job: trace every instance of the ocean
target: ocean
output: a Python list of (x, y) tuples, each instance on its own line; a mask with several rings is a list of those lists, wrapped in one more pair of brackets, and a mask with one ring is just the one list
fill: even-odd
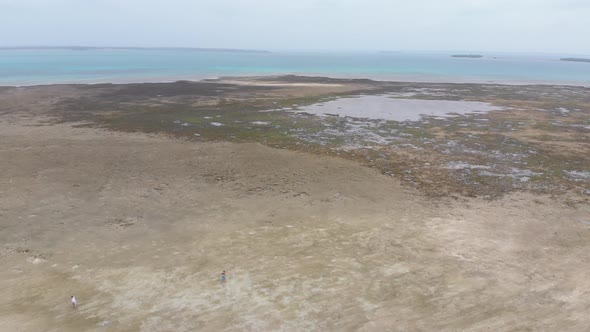
[(486, 54), (484, 58), (453, 58), (450, 53), (408, 53), (404, 52), (346, 53), (311, 52), (254, 52), (208, 51), (189, 49), (64, 49), (0, 49), (0, 85), (6, 86), (69, 83), (103, 83), (156, 82), (182, 80), (196, 80), (226, 76), (245, 76), (290, 74), (403, 81), (498, 83), (518, 84), (523, 83), (590, 85), (590, 63), (559, 61), (559, 56), (533, 56), (502, 54), (494, 55)]

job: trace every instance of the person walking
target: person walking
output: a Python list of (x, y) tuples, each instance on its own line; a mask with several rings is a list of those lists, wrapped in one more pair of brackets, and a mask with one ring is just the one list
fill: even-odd
[(74, 309), (77, 308), (77, 301), (75, 297), (75, 296), (72, 295), (71, 298), (71, 302), (72, 306)]
[(222, 283), (226, 282), (226, 271), (224, 270), (221, 274), (221, 281)]

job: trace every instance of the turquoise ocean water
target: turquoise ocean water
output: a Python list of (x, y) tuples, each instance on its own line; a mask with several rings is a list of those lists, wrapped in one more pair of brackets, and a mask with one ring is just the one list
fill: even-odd
[(559, 56), (548, 56), (498, 55), (494, 58), (490, 55), (480, 59), (452, 58), (449, 53), (427, 54), (395, 53), (335, 53), (289, 52), (249, 53), (171, 49), (91, 49), (83, 50), (61, 49), (21, 49), (17, 50), (0, 50), (0, 85), (25, 85), (63, 83), (136, 82), (172, 81), (182, 79), (196, 80), (224, 76), (237, 76), (291, 74), (362, 78), (407, 81), (466, 82), (534, 83), (590, 85), (590, 63), (558, 62)]

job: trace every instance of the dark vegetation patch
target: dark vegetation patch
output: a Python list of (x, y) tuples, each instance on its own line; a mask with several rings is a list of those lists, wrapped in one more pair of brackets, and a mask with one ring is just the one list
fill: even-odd
[[(521, 190), (558, 195), (567, 192), (574, 192), (588, 198), (589, 180), (575, 175), (590, 171), (590, 89), (581, 87), (536, 85), (518, 86), (467, 84), (376, 82), (365, 80), (347, 80), (313, 77), (288, 76), (281, 78), (257, 78), (261, 82), (316, 83), (354, 85), (359, 87), (343, 92), (316, 92), (312, 95), (297, 93), (299, 87), (236, 85), (213, 81), (204, 83), (184, 82), (152, 84), (105, 85), (81, 86), (86, 93), (77, 98), (65, 99), (55, 105), (52, 112), (63, 122), (81, 122), (114, 130), (169, 134), (186, 140), (204, 141), (258, 142), (269, 146), (336, 156), (357, 160), (386, 174), (401, 179), (406, 185), (415, 187), (434, 197), (456, 194), (494, 198), (515, 190)], [(297, 111), (299, 107), (340, 97), (361, 94), (389, 94), (395, 98), (482, 101), (505, 107), (505, 110), (481, 114), (470, 114), (444, 118), (424, 117), (422, 121), (401, 122), (333, 116), (319, 117)]]

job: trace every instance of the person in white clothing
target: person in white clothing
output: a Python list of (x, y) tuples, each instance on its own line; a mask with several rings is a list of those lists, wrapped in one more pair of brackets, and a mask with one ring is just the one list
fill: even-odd
[(76, 308), (77, 306), (77, 301), (75, 297), (75, 296), (72, 295), (71, 298), (71, 303), (73, 308)]

